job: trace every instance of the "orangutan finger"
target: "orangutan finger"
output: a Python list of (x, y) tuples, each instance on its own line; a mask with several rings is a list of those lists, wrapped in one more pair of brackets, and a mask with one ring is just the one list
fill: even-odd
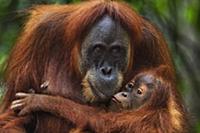
[(15, 96), (18, 98), (24, 98), (30, 96), (30, 94), (21, 92), (18, 93), (17, 92)]
[(24, 104), (25, 103), (21, 103), (19, 104), (12, 104), (10, 108), (10, 109), (14, 110), (18, 110), (23, 108)]
[(20, 100), (16, 100), (12, 102), (12, 105), (17, 104), (24, 103), (26, 101), (23, 99), (18, 99)]

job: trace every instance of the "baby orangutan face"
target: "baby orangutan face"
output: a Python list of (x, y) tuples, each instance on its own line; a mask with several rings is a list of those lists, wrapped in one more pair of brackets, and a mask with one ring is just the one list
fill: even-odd
[(155, 78), (151, 75), (141, 75), (137, 77), (129, 82), (125, 87), (124, 91), (118, 93), (114, 95), (110, 104), (110, 109), (114, 111), (126, 109), (136, 109), (145, 104), (150, 98), (152, 93), (156, 86), (157, 82)]

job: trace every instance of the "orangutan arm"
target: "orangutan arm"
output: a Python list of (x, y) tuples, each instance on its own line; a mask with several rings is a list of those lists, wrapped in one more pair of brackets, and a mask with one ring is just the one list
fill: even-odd
[[(149, 111), (142, 110), (117, 113), (112, 112), (106, 113), (95, 108), (90, 106), (84, 105), (79, 104), (67, 99), (60, 97), (46, 95), (34, 94), (21, 93), (17, 93), (17, 97), (22, 98), (13, 102), (11, 108), (14, 109), (21, 109), (19, 115), (23, 115), (22, 116), (31, 112), (41, 111), (48, 112), (63, 118), (71, 121), (79, 127), (83, 128), (87, 126), (96, 132), (102, 132), (106, 133), (115, 132), (124, 132), (126, 133), (135, 131), (137, 133), (143, 131), (147, 133), (155, 130), (155, 133), (168, 133), (167, 130), (170, 130), (170, 122), (169, 117), (165, 111), (160, 111), (156, 110), (152, 111), (148, 110)], [(154, 123), (158, 123), (158, 128), (153, 125)], [(164, 120), (168, 122), (165, 123), (161, 122)]]
[(71, 121), (77, 124), (78, 125), (85, 125), (85, 124), (87, 120), (83, 121), (82, 119), (84, 116), (82, 115), (84, 111), (86, 115), (94, 114), (99, 111), (98, 110), (92, 107), (86, 106), (88, 105), (83, 105), (79, 104), (67, 99), (63, 98), (59, 96), (53, 96), (41, 94), (37, 94), (21, 93), (17, 93), (16, 95), (19, 99), (12, 102), (11, 107), (11, 109), (16, 110), (21, 110), (18, 115), (21, 116), (23, 116), (32, 112), (42, 111), (51, 113), (58, 116)]

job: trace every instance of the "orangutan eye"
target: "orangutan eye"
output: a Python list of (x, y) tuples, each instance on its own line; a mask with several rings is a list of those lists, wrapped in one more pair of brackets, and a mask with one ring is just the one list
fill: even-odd
[(142, 95), (143, 91), (140, 87), (137, 91), (137, 94)]
[(112, 48), (112, 53), (115, 54), (119, 53), (121, 48), (118, 46), (116, 46)]
[(132, 92), (132, 91), (134, 87), (134, 84), (135, 83), (131, 82), (129, 83), (125, 86), (126, 90), (126, 91), (131, 92)]
[(134, 86), (134, 84), (132, 83), (128, 83), (128, 87), (131, 88), (135, 87)]
[(98, 45), (94, 47), (94, 52), (96, 53), (100, 53), (102, 49), (102, 47)]

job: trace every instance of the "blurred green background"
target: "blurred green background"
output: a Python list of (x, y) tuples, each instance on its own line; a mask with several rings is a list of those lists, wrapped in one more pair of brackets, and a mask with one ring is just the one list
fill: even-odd
[[(200, 0), (126, 0), (131, 6), (141, 14), (154, 23), (158, 26), (165, 36), (171, 50), (173, 59), (176, 67), (179, 84), (179, 88), (185, 102), (186, 106), (190, 113), (192, 124), (196, 132), (200, 133), (200, 58)], [(12, 47), (20, 33), (23, 27), (24, 22), (26, 17), (25, 11), (30, 7), (40, 4), (62, 4), (75, 2), (79, 2), (81, 0), (0, 0), (0, 95), (2, 95), (3, 88), (3, 72), (5, 68), (6, 60)]]

